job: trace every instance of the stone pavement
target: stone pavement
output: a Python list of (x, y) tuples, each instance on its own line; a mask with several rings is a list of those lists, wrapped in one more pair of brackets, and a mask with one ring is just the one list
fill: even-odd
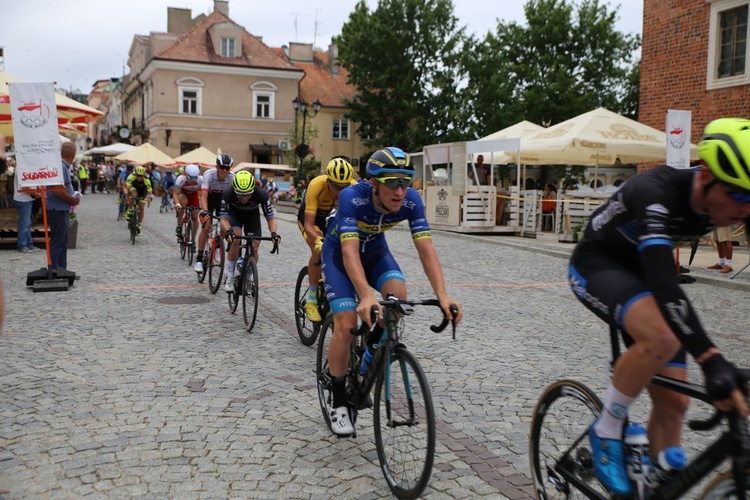
[[(115, 223), (115, 195), (88, 194), (78, 210), (80, 222), (78, 248), (68, 252), (69, 267), (81, 277), (68, 292), (33, 293), (25, 284), (26, 274), (44, 265), (43, 253), (0, 252), (7, 316), (0, 340), (0, 498), (334, 498), (381, 498), (390, 494), (378, 465), (369, 411), (359, 417), (357, 439), (335, 439), (326, 428), (317, 401), (313, 370), (315, 351), (299, 343), (293, 323), (293, 289), (298, 270), (307, 262), (307, 251), (292, 216), (280, 214), (281, 256), (269, 255), (267, 243), (260, 250), (261, 303), (254, 331), (245, 332), (241, 314), (229, 315), (225, 293), (211, 294), (179, 256), (173, 235), (174, 215), (158, 213), (158, 202), (149, 207), (143, 235), (131, 246), (124, 222)], [(576, 301), (565, 281), (570, 245), (499, 236), (470, 236), (439, 232), (433, 235), (450, 293), (466, 307), (455, 342), (448, 332), (433, 335), (426, 327), (436, 320), (431, 311), (417, 311), (403, 339), (425, 368), (435, 403), (439, 433), (434, 471), (426, 498), (527, 498), (531, 496), (528, 460), (528, 429), (536, 399), (547, 385), (560, 377), (579, 379), (601, 394), (608, 348), (605, 326)], [(684, 287), (712, 335), (733, 360), (748, 364), (747, 305), (750, 295), (750, 270), (730, 283), (695, 266), (698, 282)], [(412, 298), (432, 296), (407, 230), (396, 228), (388, 233), (390, 245), (406, 275)], [(636, 419), (645, 422), (645, 397), (633, 412)], [(692, 437), (686, 448), (689, 455), (706, 439)], [(744, 250), (736, 252), (735, 262), (744, 262)], [(693, 378), (701, 380), (699, 369), (692, 369)], [(706, 412), (696, 406), (690, 416)]]

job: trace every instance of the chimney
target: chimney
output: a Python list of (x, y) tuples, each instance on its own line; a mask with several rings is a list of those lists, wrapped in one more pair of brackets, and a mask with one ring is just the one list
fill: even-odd
[(191, 9), (168, 7), (168, 24), (167, 31), (170, 33), (174, 33), (181, 34), (187, 32), (193, 25), (191, 14)]
[(334, 76), (338, 76), (339, 71), (338, 70), (339, 66), (338, 61), (338, 48), (336, 43), (331, 43), (328, 48), (328, 69), (330, 73)]
[(228, 0), (214, 0), (214, 11), (216, 11), (220, 12), (226, 16), (227, 17), (229, 17), (229, 11)]

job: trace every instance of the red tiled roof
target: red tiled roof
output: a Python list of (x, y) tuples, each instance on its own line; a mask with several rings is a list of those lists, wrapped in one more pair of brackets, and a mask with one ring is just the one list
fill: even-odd
[(287, 70), (293, 70), (297, 69), (293, 64), (278, 55), (277, 52), (267, 46), (257, 37), (251, 34), (241, 27), (243, 32), (242, 41), (242, 56), (234, 58), (224, 57), (216, 53), (208, 32), (209, 28), (215, 24), (228, 22), (239, 26), (221, 12), (215, 10), (210, 15), (199, 21), (189, 30), (181, 36), (175, 44), (155, 56), (154, 59), (169, 60), (226, 65)]
[[(328, 69), (328, 51), (316, 51), (312, 62), (301, 62), (297, 61), (293, 63), (297, 68), (304, 70), (305, 76), (300, 82), (300, 97), (306, 102), (311, 103), (318, 99), (325, 107), (345, 107), (345, 99), (352, 100), (356, 94), (356, 89), (347, 83), (347, 71), (339, 66), (337, 75), (333, 75)], [(288, 61), (285, 51), (276, 47), (275, 52)]]

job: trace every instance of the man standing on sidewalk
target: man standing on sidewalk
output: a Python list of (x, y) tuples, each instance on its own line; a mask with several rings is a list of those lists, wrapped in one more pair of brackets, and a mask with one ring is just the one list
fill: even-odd
[(733, 271), (732, 264), (733, 251), (732, 238), (732, 226), (728, 226), (726, 227), (720, 227), (712, 231), (712, 240), (715, 242), (719, 258), (719, 262), (707, 267), (708, 269), (719, 270), (723, 274), (727, 274)]
[(80, 201), (80, 193), (73, 190), (69, 171), (70, 166), (76, 155), (76, 145), (72, 142), (67, 142), (61, 145), (62, 168), (64, 179), (64, 190), (54, 191), (47, 191), (46, 198), (46, 207), (50, 236), (50, 255), (53, 268), (67, 269), (68, 222), (71, 205), (78, 205)]

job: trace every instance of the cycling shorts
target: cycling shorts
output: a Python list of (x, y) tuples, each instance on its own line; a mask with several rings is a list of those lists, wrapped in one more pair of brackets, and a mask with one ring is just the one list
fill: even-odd
[[(624, 330), (623, 321), (628, 310), (638, 299), (652, 294), (640, 272), (624, 265), (602, 252), (595, 251), (591, 249), (583, 249), (579, 246), (573, 254), (569, 268), (569, 282), (572, 290), (581, 302), (598, 317), (621, 331), (624, 343), (628, 347), (634, 343), (634, 339)], [(665, 365), (686, 368), (686, 350), (680, 349), (673, 359)]]
[(207, 206), (209, 214), (213, 215), (218, 216), (220, 215), (221, 207), (221, 196), (213, 197), (209, 193), (208, 200), (208, 206)]
[[(345, 270), (341, 248), (327, 248), (324, 244), (322, 254), (323, 272), (326, 294), (333, 314), (356, 309), (355, 294), (355, 289)], [(384, 283), (393, 279), (405, 281), (403, 273), (390, 252), (387, 246), (382, 245), (369, 248), (366, 254), (360, 253), (363, 268), (369, 285), (380, 292)]]
[(260, 221), (260, 214), (260, 212), (256, 210), (242, 212), (244, 213), (231, 212), (226, 216), (228, 219), (232, 228), (243, 228), (245, 236), (246, 235), (252, 234), (256, 236), (262, 236)]
[[(326, 218), (319, 218), (321, 219), (316, 218), (314, 225), (315, 229), (325, 236), (326, 226)], [(305, 241), (310, 241), (311, 238), (306, 231), (303, 224), (298, 219), (298, 227)], [(317, 238), (317, 235), (314, 237)]]
[(136, 191), (136, 197), (145, 198), (148, 196), (148, 190), (146, 186), (144, 185), (140, 186), (132, 185), (134, 186), (130, 186), (130, 193), (134, 190)]
[(181, 193), (187, 198), (187, 202), (185, 206), (189, 206), (198, 207), (200, 206), (199, 195), (199, 191), (190, 192), (186, 192), (182, 191)]

